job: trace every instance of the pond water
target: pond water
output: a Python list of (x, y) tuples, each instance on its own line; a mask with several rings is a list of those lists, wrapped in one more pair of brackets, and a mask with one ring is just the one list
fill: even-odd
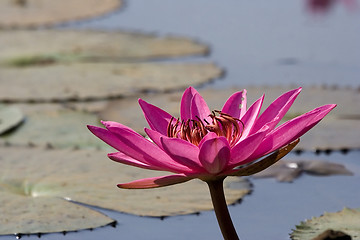
[[(272, 0), (231, 0), (227, 1), (189, 0), (129, 0), (125, 8), (108, 16), (93, 20), (70, 24), (64, 28), (120, 29), (153, 33), (161, 35), (176, 35), (189, 37), (208, 44), (211, 48), (211, 53), (207, 58), (197, 57), (186, 59), (199, 61), (210, 60), (225, 68), (227, 73), (222, 80), (214, 82), (210, 86), (217, 88), (233, 86), (264, 85), (323, 85), (359, 88), (360, 64), (360, 11), (349, 11), (339, 3), (327, 14), (312, 15), (305, 10), (304, 1)], [(317, 177), (305, 175), (291, 183), (279, 183), (272, 179), (251, 179), (254, 186), (254, 192), (245, 198), (241, 204), (230, 206), (230, 210), (234, 223), (241, 238), (254, 240), (273, 239), (283, 240), (288, 239), (292, 228), (301, 221), (328, 212), (340, 211), (343, 207), (359, 208), (360, 193), (358, 185), (360, 178), (360, 151), (351, 151), (346, 155), (336, 152), (329, 155), (306, 152), (300, 155), (290, 154), (288, 159), (321, 159), (341, 163), (354, 172), (354, 176)], [(100, 211), (117, 220), (118, 224), (115, 228), (109, 226), (96, 229), (76, 232), (70, 232), (65, 235), (59, 233), (42, 235), (41, 239), (63, 240), (80, 239), (157, 239), (222, 239), (213, 211), (202, 212), (198, 215), (177, 216), (164, 219), (141, 217), (105, 210)], [(34, 236), (23, 236), (23, 239), (39, 239)], [(0, 239), (15, 239), (12, 235)]]
[(305, 9), (305, 0), (290, 1), (286, 0), (232, 0), (228, 1), (186, 0), (179, 1), (173, 0), (133, 0), (127, 2), (126, 7), (118, 12), (109, 16), (94, 20), (71, 25), (69, 27), (111, 29), (120, 29), (153, 33), (160, 35), (173, 35), (186, 36), (208, 44), (211, 48), (211, 54), (207, 59), (215, 62), (224, 67), (227, 73), (223, 81), (217, 81), (213, 86), (218, 87), (258, 85), (319, 85), (360, 87), (360, 8), (350, 10), (340, 1), (327, 13), (313, 15)]

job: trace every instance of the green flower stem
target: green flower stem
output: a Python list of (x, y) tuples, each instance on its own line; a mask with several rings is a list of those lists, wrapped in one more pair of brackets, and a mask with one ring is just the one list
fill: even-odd
[(212, 201), (216, 215), (218, 223), (222, 233), (224, 240), (239, 240), (239, 238), (237, 234), (231, 219), (227, 206), (224, 193), (223, 184), (224, 178), (223, 178), (211, 181), (207, 181), (207, 183), (209, 187), (210, 192)]

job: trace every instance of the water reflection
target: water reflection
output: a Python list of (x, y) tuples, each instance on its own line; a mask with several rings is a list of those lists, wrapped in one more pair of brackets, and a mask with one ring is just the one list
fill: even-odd
[(306, 7), (308, 10), (308, 11), (316, 14), (321, 13), (319, 14), (328, 13), (334, 7), (338, 4), (336, 3), (341, 3), (345, 5), (345, 7), (351, 10), (356, 8), (357, 4), (356, 0), (307, 0), (306, 3)]

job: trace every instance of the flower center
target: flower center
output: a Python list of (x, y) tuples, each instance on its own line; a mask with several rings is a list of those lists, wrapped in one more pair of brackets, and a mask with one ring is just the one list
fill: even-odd
[(196, 119), (189, 119), (185, 121), (181, 121), (172, 117), (168, 125), (167, 129), (167, 133), (168, 137), (179, 138), (190, 142), (195, 145), (199, 145), (200, 142), (205, 135), (210, 132), (214, 132), (219, 136), (224, 136), (228, 141), (230, 146), (234, 146), (240, 139), (244, 128), (244, 125), (242, 121), (218, 110), (214, 110), (209, 116), (212, 120), (211, 124), (205, 119), (201, 120), (200, 118), (196, 116)]

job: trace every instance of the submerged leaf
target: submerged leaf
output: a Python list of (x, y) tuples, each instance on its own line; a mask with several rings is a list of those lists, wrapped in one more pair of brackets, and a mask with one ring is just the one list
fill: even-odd
[(122, 0), (72, 0), (52, 1), (30, 0), (9, 0), (5, 1), (0, 1), (0, 28), (29, 27), (49, 25), (92, 17), (104, 14), (112, 10), (119, 8), (122, 4)]
[[(143, 190), (119, 190), (115, 184), (122, 182), (127, 182), (139, 178), (155, 176), (162, 173), (143, 170), (118, 164), (107, 159), (105, 151), (63, 150), (46, 150), (35, 148), (22, 149), (7, 147), (1, 149), (0, 164), (0, 211), (2, 215), (0, 222), (0, 234), (7, 234), (17, 232), (30, 232), (34, 233), (47, 231), (48, 227), (52, 227), (50, 231), (61, 231), (66, 230), (70, 224), (72, 229), (83, 228), (87, 221), (91, 221), (90, 212), (83, 215), (74, 208), (78, 208), (82, 211), (86, 211), (86, 207), (80, 207), (74, 203), (65, 201), (64, 199), (100, 207), (138, 215), (153, 216), (164, 216), (186, 214), (212, 209), (211, 201), (206, 184), (199, 180), (193, 180), (187, 183), (149, 191)], [(250, 184), (245, 180), (237, 178), (228, 178), (225, 182), (225, 188), (228, 204), (234, 203), (250, 192)], [(17, 218), (19, 213), (13, 209), (19, 204), (18, 210), (25, 212), (19, 223), (11, 220)], [(20, 223), (24, 224), (24, 228), (19, 229)], [(94, 215), (94, 222), (99, 217)], [(73, 219), (66, 222), (66, 217)], [(60, 208), (62, 216), (58, 216)], [(69, 207), (63, 205), (68, 203)], [(37, 210), (31, 208), (35, 206)]]
[(312, 239), (316, 237), (325, 231), (331, 229), (336, 231), (340, 231), (351, 236), (353, 240), (360, 240), (360, 209), (354, 209), (344, 208), (342, 211), (334, 213), (325, 213), (323, 216), (311, 219), (301, 223), (300, 225), (297, 225), (295, 230), (291, 234), (291, 238), (294, 240), (305, 240)]
[(0, 135), (4, 134), (4, 133), (9, 131), (13, 129), (22, 123), (24, 119), (24, 115), (23, 114), (19, 108), (2, 105), (0, 105)]
[(291, 182), (300, 176), (304, 173), (321, 176), (338, 175), (353, 175), (351, 171), (347, 170), (344, 165), (326, 161), (312, 160), (299, 160), (295, 161), (280, 161), (275, 164), (267, 169), (257, 174), (253, 175), (253, 177), (258, 178), (268, 178), (275, 177), (278, 181), (283, 182)]
[(345, 166), (341, 164), (333, 163), (325, 161), (318, 161), (312, 160), (314, 161), (303, 161), (299, 163), (300, 166), (301, 164), (303, 169), (306, 173), (316, 175), (322, 176), (321, 175), (327, 176), (330, 175), (353, 175), (353, 173), (345, 168)]

